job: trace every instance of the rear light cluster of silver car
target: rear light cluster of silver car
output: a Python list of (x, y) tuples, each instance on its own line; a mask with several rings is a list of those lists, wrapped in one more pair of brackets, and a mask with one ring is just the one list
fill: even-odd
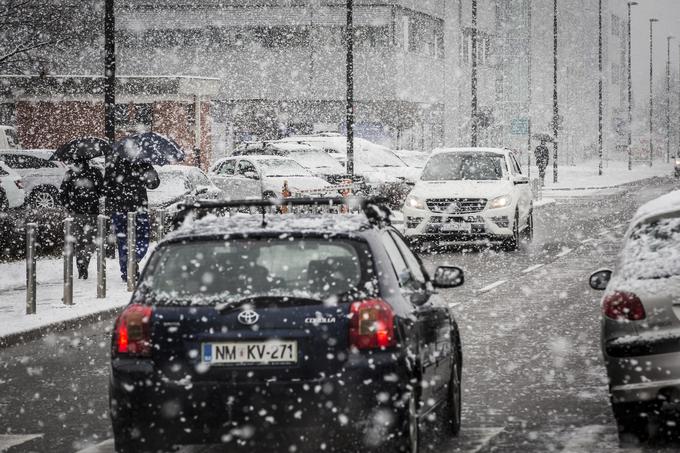
[(380, 299), (368, 299), (362, 301), (354, 302), (350, 307), (350, 320), (349, 341), (350, 347), (360, 350), (385, 349), (396, 346), (396, 340), (394, 328), (394, 313), (390, 305), (386, 302)]
[(605, 297), (602, 304), (602, 309), (605, 316), (611, 319), (619, 321), (639, 321), (646, 318), (646, 313), (643, 305), (639, 297), (632, 293), (628, 292), (621, 292), (617, 291), (612, 294)]
[(128, 306), (118, 318), (115, 322), (113, 340), (113, 356), (141, 357), (150, 357), (152, 352), (151, 333), (151, 319), (153, 312), (152, 306), (133, 304)]

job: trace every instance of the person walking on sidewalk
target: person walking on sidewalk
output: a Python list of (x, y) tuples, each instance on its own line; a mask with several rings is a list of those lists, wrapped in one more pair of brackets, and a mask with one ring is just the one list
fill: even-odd
[(60, 201), (73, 219), (74, 251), (75, 253), (79, 279), (88, 279), (88, 269), (92, 253), (95, 247), (97, 216), (99, 212), (99, 200), (103, 193), (103, 177), (99, 169), (91, 166), (87, 160), (82, 160), (71, 164), (65, 175), (60, 187), (59, 196)]
[(116, 236), (121, 277), (125, 283), (128, 277), (127, 270), (128, 251), (127, 246), (127, 217), (129, 212), (136, 212), (136, 260), (138, 264), (144, 257), (148, 249), (150, 238), (150, 227), (148, 209), (148, 199), (147, 190), (153, 190), (161, 184), (158, 174), (151, 164), (143, 162), (130, 162), (124, 159), (118, 159), (107, 172), (106, 183), (107, 209), (111, 216)]
[(548, 166), (550, 157), (549, 150), (546, 145), (544, 140), (541, 140), (540, 145), (536, 147), (535, 151), (535, 155), (536, 161), (539, 171), (539, 178), (541, 182), (541, 187), (543, 187), (545, 183), (546, 170)]

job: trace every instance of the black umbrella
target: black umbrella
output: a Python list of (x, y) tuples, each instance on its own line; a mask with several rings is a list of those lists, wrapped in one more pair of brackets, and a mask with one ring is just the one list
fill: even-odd
[(538, 133), (540, 134), (535, 134), (534, 133), (533, 138), (539, 141), (550, 142), (554, 142), (554, 138), (550, 135), (548, 134)]
[(60, 146), (49, 159), (70, 163), (81, 161), (85, 161), (100, 157), (110, 153), (111, 148), (106, 140), (95, 137), (86, 137), (72, 140), (69, 142)]
[(150, 132), (146, 132), (129, 136), (117, 142), (114, 146), (113, 152), (114, 156), (135, 163), (145, 162), (154, 165), (162, 166), (176, 163), (184, 160), (185, 154), (181, 148), (174, 140), (156, 133)]

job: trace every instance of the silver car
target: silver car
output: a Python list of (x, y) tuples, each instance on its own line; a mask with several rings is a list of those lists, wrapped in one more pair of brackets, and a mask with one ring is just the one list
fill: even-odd
[(602, 270), (593, 274), (590, 279), (591, 288), (606, 291), (602, 301), (602, 348), (608, 375), (612, 407), (618, 426), (620, 439), (623, 443), (643, 441), (660, 431), (671, 430), (677, 433), (677, 421), (672, 421), (668, 416), (677, 414), (680, 407), (680, 190), (664, 196), (641, 207), (630, 226), (616, 271)]

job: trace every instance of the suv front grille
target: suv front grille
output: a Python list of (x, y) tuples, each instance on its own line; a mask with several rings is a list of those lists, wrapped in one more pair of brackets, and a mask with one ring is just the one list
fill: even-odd
[(425, 202), (431, 211), (452, 214), (460, 214), (475, 213), (483, 211), (485, 208), (487, 203), (487, 199), (454, 198), (448, 199), (429, 199)]

